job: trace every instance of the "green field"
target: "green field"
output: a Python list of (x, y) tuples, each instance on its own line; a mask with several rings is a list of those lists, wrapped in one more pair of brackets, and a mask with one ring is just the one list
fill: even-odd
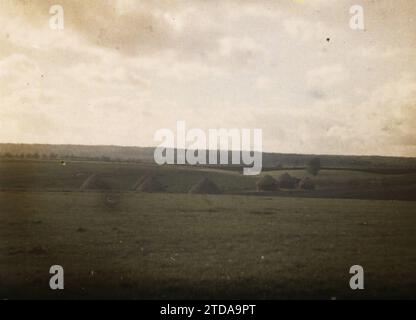
[[(0, 190), (7, 191), (13, 190), (28, 191), (78, 191), (81, 185), (91, 174), (96, 173), (113, 191), (131, 191), (134, 184), (139, 178), (145, 175), (156, 176), (166, 188), (167, 193), (187, 193), (190, 188), (204, 177), (210, 178), (224, 193), (233, 194), (246, 194), (256, 190), (256, 182), (260, 177), (244, 176), (237, 171), (204, 168), (189, 166), (158, 166), (154, 164), (117, 162), (69, 161), (63, 167), (59, 161), (51, 161), (9, 160), (0, 162)], [(348, 170), (333, 170), (323, 169), (315, 179), (317, 190), (305, 192), (298, 190), (285, 190), (274, 195), (279, 196), (285, 196), (331, 198), (371, 199), (384, 200), (416, 200), (416, 172), (413, 171), (395, 174)], [(262, 175), (268, 174), (277, 177), (286, 171), (299, 179), (308, 175), (304, 170), (283, 170), (265, 171)]]
[(149, 174), (158, 177), (167, 188), (166, 192), (175, 193), (185, 193), (197, 182), (204, 177), (208, 177), (218, 184), (224, 192), (250, 190), (255, 188), (255, 178), (243, 176), (237, 172), (222, 170), (214, 170), (199, 168), (172, 166), (160, 166), (153, 164), (119, 163), (113, 162), (101, 162), (83, 161), (67, 162), (65, 166), (61, 165), (60, 161), (0, 161), (0, 189), (7, 190), (16, 190), (37, 191), (41, 190), (62, 191), (71, 191), (78, 190), (87, 177), (93, 173), (99, 174), (101, 179), (108, 183), (111, 189), (119, 191), (129, 191), (140, 176)]
[[(295, 197), (295, 192), (287, 194), (247, 196), (242, 193), (254, 189), (256, 179), (218, 170), (169, 167), (156, 167), (151, 165), (81, 162), (68, 163), (65, 167), (54, 161), (9, 161), (0, 163), (0, 298), (259, 298), (338, 298), (416, 298), (416, 201), (339, 199)], [(413, 176), (385, 175), (369, 173), (321, 171), (317, 179), (318, 191), (327, 188), (345, 188), (347, 182), (361, 180), (363, 186), (375, 180), (396, 186), (401, 181), (410, 186)], [(129, 190), (139, 175), (150, 171), (157, 175), (168, 187), (168, 193), (140, 193)], [(206, 195), (185, 194), (191, 184), (208, 175), (225, 192), (241, 194)], [(87, 175), (99, 171), (111, 182), (111, 190), (79, 192), (79, 187)], [(65, 268), (65, 291), (49, 290), (49, 267), (56, 264)], [(365, 269), (365, 290), (352, 291), (349, 286), (349, 268), (357, 263)], [(305, 174), (299, 171), (291, 174)], [(280, 172), (267, 172), (274, 175)]]

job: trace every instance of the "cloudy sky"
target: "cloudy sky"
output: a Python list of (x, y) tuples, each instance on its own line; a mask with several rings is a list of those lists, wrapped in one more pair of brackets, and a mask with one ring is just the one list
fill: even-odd
[[(278, 152), (416, 156), (416, 7), (413, 0), (294, 0), (256, 1), (232, 0), (148, 1), (118, 0), (87, 1), (83, 0), (0, 0), (0, 142), (72, 144), (104, 144), (150, 146), (158, 144), (153, 139), (155, 131), (161, 128), (175, 128), (177, 120), (185, 120), (189, 128), (263, 128), (263, 150)], [(364, 8), (365, 30), (352, 30), (349, 25), (351, 6), (359, 4)], [(55, 3), (64, 8), (64, 30), (54, 30), (49, 27), (50, 7)]]

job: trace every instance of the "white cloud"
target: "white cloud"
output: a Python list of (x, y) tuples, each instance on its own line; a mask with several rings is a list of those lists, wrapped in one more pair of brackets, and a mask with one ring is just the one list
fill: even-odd
[(285, 20), (284, 19), (283, 24), (285, 30), (291, 37), (297, 41), (304, 42), (320, 40), (324, 39), (327, 35), (328, 28), (324, 26), (324, 23), (319, 21), (315, 22), (308, 21), (307, 19), (301, 18), (289, 18)]
[(327, 90), (337, 85), (339, 85), (343, 82), (348, 79), (349, 73), (347, 69), (341, 65), (331, 65), (329, 66), (323, 66), (307, 71), (305, 78), (307, 85), (312, 89), (318, 89)]

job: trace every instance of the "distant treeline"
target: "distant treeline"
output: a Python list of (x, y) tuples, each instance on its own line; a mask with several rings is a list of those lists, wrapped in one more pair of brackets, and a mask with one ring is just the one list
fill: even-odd
[[(59, 155), (55, 153), (44, 154), (40, 154), (36, 152), (34, 153), (27, 153), (13, 154), (9, 152), (4, 153), (0, 153), (0, 158), (5, 159), (19, 159), (42, 160), (75, 160), (105, 161), (124, 161), (120, 159), (113, 159), (107, 156), (93, 157), (92, 156), (88, 157), (86, 156), (82, 157), (74, 155), (66, 155), (68, 154)], [(135, 161), (134, 159), (130, 159), (131, 161)]]
[(80, 160), (103, 161), (130, 161), (153, 162), (153, 148), (124, 147), (118, 146), (97, 146), (75, 145), (58, 145), (36, 144), (0, 144), (0, 157), (5, 158), (38, 159), (48, 159), (53, 160), (57, 159), (66, 160)]
[[(0, 159), (19, 159), (80, 160), (103, 161), (125, 161), (154, 163), (154, 148), (150, 147), (99, 146), (73, 145), (24, 144), (0, 144)], [(386, 170), (416, 170), (416, 158), (402, 157), (366, 156), (322, 155), (292, 154), (268, 153), (263, 153), (263, 170), (265, 170), (305, 168), (311, 159), (316, 157), (320, 158), (322, 168), (337, 168), (341, 170), (347, 169), (378, 170), (382, 168)], [(231, 170), (239, 170), (239, 166), (229, 166)], [(231, 160), (231, 151), (228, 158)]]

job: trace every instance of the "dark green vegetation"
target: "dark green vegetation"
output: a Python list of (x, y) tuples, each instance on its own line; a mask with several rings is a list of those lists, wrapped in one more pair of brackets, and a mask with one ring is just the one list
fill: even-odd
[(314, 176), (315, 176), (319, 173), (320, 169), (321, 169), (320, 158), (316, 157), (310, 160), (307, 165), (307, 172)]
[[(98, 174), (100, 184), (105, 185), (110, 189), (123, 192), (132, 190), (138, 179), (146, 175), (155, 176), (163, 185), (168, 193), (186, 193), (194, 185), (206, 176), (220, 188), (223, 193), (260, 195), (256, 191), (256, 182), (260, 177), (243, 176), (239, 171), (197, 167), (193, 166), (158, 166), (153, 164), (137, 163), (89, 161), (67, 161), (64, 167), (59, 160), (2, 160), (0, 164), (0, 190), (53, 191), (78, 191), (85, 180), (92, 174)], [(316, 184), (316, 190), (282, 190), (266, 195), (284, 196), (364, 199), (397, 200), (416, 200), (416, 172), (401, 171), (397, 173), (372, 172), (356, 170), (322, 169), (317, 176), (312, 178)], [(270, 175), (277, 179), (282, 173), (288, 173), (298, 179), (309, 175), (304, 169), (282, 169), (265, 171), (261, 175)]]
[[(0, 298), (32, 297), (59, 298), (321, 298), (416, 298), (416, 201), (338, 199), (342, 197), (397, 199), (415, 200), (416, 173), (402, 172), (396, 174), (353, 170), (321, 170), (315, 178), (317, 190), (280, 190), (269, 194), (255, 191), (257, 177), (242, 176), (239, 172), (204, 168), (169, 166), (119, 162), (67, 161), (65, 166), (58, 160), (0, 160)], [(131, 191), (132, 187), (142, 175), (155, 175), (167, 189), (165, 193), (150, 194)], [(49, 291), (49, 267), (56, 263), (65, 268), (65, 290), (58, 292)], [(204, 195), (186, 194), (189, 188), (206, 176), (226, 194)], [(365, 291), (352, 291), (349, 287), (349, 268), (356, 264), (363, 265), (365, 272)], [(92, 174), (98, 174), (110, 188), (104, 190), (80, 192), (79, 187)], [(284, 172), (300, 178), (306, 175), (305, 170), (272, 170), (264, 173), (276, 178)]]
[[(43, 159), (88, 160), (111, 161), (124, 161), (154, 163), (154, 148), (111, 146), (60, 145), (34, 144), (0, 144), (0, 158), (7, 159)], [(395, 171), (400, 170), (416, 172), (416, 158), (376, 156), (365, 156), (323, 155), (289, 154), (269, 153), (263, 153), (263, 170), (293, 168), (306, 168), (312, 159), (319, 158), (322, 167), (334, 169), (332, 168), (367, 170), (391, 170)], [(231, 167), (227, 167), (227, 169), (236, 169)]]
[(255, 190), (255, 178), (243, 176), (237, 172), (190, 167), (168, 166), (162, 166), (148, 164), (83, 161), (67, 162), (65, 166), (61, 165), (60, 161), (49, 161), (12, 160), (0, 162), (0, 190), (29, 190), (71, 191), (78, 190), (85, 180), (92, 174), (97, 174), (102, 182), (108, 185), (110, 189), (122, 191), (131, 191), (138, 178), (148, 175), (156, 176), (166, 188), (166, 192), (181, 193), (187, 193), (190, 188), (204, 177), (208, 177), (218, 184), (224, 192), (232, 191)]
[[(411, 202), (280, 198), (175, 194), (124, 193), (112, 197), (117, 201), (109, 204), (105, 194), (92, 192), (85, 193), (43, 192), (1, 192), (0, 197), (0, 232), (2, 239), (0, 243), (0, 298), (27, 297), (85, 297), (172, 298), (321, 298), (416, 297), (416, 229), (415, 203)], [(64, 292), (48, 291), (49, 267), (53, 264), (61, 264), (66, 272)], [(365, 269), (365, 291), (354, 292), (349, 289), (349, 266), (360, 263)]]

